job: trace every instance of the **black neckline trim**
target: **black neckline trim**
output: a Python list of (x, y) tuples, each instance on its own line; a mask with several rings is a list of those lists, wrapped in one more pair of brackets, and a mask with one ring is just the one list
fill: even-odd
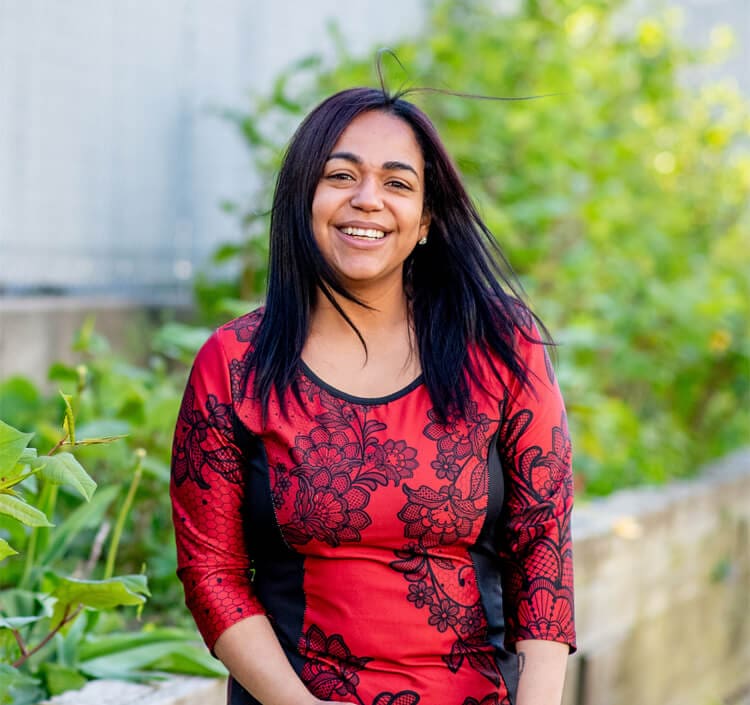
[(408, 394), (422, 385), (424, 381), (424, 375), (420, 374), (419, 376), (406, 386), (388, 395), (380, 397), (361, 397), (350, 394), (336, 388), (327, 383), (314, 373), (304, 361), (300, 359), (299, 364), (302, 373), (312, 381), (315, 385), (336, 397), (355, 404), (368, 406), (388, 403), (396, 400)]

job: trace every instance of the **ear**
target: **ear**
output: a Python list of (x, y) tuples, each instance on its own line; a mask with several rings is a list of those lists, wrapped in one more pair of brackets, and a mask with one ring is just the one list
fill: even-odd
[(422, 214), (419, 231), (420, 238), (425, 237), (428, 233), (431, 222), (431, 215), (429, 211), (425, 209)]

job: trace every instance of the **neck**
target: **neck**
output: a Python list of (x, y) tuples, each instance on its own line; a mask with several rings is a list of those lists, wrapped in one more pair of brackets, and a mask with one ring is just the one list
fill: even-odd
[[(367, 308), (351, 301), (333, 292), (332, 296), (351, 321), (365, 338), (403, 326), (408, 322), (408, 308), (405, 294), (399, 281), (399, 286), (394, 286), (376, 293), (351, 291)], [(312, 315), (312, 327), (318, 331), (325, 330), (329, 332), (349, 332), (354, 334), (350, 327), (326, 296), (319, 292)]]

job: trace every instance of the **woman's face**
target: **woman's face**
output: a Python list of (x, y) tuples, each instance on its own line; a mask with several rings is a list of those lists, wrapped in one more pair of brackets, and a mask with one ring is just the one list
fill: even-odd
[(424, 160), (412, 129), (405, 121), (388, 113), (373, 111), (357, 116), (343, 132), (328, 158), (314, 196), (312, 207), (312, 223), (315, 240), (322, 254), (346, 288), (354, 293), (402, 286), (403, 263), (422, 237), (426, 236), (430, 220), (424, 209)]

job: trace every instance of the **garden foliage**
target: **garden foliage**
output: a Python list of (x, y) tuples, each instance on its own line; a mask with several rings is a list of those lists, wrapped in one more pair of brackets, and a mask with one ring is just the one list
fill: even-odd
[[(420, 36), (392, 47), (406, 70), (386, 58), (386, 79), (390, 88), (427, 86), (490, 96), (554, 95), (523, 101), (487, 101), (419, 91), (409, 96), (433, 117), (480, 210), (520, 276), (530, 301), (557, 339), (558, 375), (568, 403), (580, 490), (596, 495), (639, 482), (658, 482), (694, 471), (701, 463), (746, 443), (750, 417), (750, 197), (750, 109), (729, 82), (693, 87), (689, 72), (721, 53), (730, 33), (717, 30), (713, 48), (689, 51), (675, 39), (674, 15), (628, 22), (618, 1), (523, 0), (513, 3), (453, 0), (432, 4)], [(0, 381), (0, 686), (0, 702), (27, 702), (101, 676), (140, 677), (163, 669), (208, 674), (221, 672), (213, 660), (186, 645), (195, 631), (172, 628), (187, 619), (177, 578), (168, 497), (170, 445), (187, 366), (209, 330), (172, 324), (158, 332), (149, 362), (141, 367), (115, 356), (87, 324), (76, 345), (82, 366), (54, 365), (49, 378), (66, 396), (46, 396), (26, 379)], [(373, 51), (354, 57), (334, 30), (335, 59), (308, 58), (278, 77), (269, 95), (255, 97), (250, 111), (227, 113), (243, 134), (264, 186), (248, 205), (226, 205), (242, 219), (245, 242), (220, 248), (216, 261), (240, 263), (241, 276), (225, 282), (202, 279), (196, 291), (213, 324), (247, 310), (263, 293), (271, 186), (284, 146), (298, 120), (322, 97), (344, 86), (375, 85)], [(146, 626), (135, 623), (142, 605)]]
[[(128, 365), (111, 355), (89, 324), (82, 330), (77, 346), (86, 363), (75, 368), (56, 363), (50, 371), (50, 378), (70, 392), (46, 399), (27, 379), (11, 378), (0, 385), (0, 479), (0, 704), (22, 705), (84, 684), (89, 678), (154, 678), (164, 670), (216, 676), (223, 673), (221, 666), (196, 644), (195, 630), (158, 626), (185, 622), (172, 610), (182, 602), (176, 579), (168, 506), (169, 446), (184, 375), (182, 367), (176, 378), (168, 374), (161, 357), (144, 369)], [(144, 567), (156, 596), (149, 608), (147, 626), (136, 624), (149, 593)], [(181, 348), (179, 329), (171, 328), (170, 349), (176, 355)], [(29, 430), (24, 433), (5, 421)]]
[[(718, 60), (732, 42), (727, 28), (713, 30), (711, 48), (688, 49), (676, 39), (680, 15), (675, 11), (634, 22), (625, 12), (626, 4), (618, 1), (526, 0), (510, 3), (453, 0), (434, 4), (421, 35), (392, 47), (405, 69), (385, 58), (388, 88), (430, 87), (490, 96), (552, 95), (530, 100), (499, 102), (417, 91), (408, 96), (424, 108), (436, 124), (482, 214), (522, 280), (531, 302), (557, 340), (559, 375), (569, 408), (579, 488), (596, 495), (641, 482), (658, 482), (693, 472), (700, 464), (747, 442), (750, 416), (750, 109), (731, 81), (695, 86), (696, 69)], [(248, 236), (242, 246), (227, 246), (216, 253), (219, 261), (233, 256), (244, 263), (238, 296), (257, 298), (264, 277), (270, 193), (284, 144), (300, 117), (324, 96), (344, 87), (375, 84), (373, 51), (353, 57), (344, 38), (332, 32), (337, 53), (333, 62), (312, 56), (278, 77), (269, 95), (256, 97), (251, 112), (230, 113), (245, 139), (266, 187), (256, 194), (251, 208), (238, 205)], [(220, 300), (208, 286), (203, 300)]]

